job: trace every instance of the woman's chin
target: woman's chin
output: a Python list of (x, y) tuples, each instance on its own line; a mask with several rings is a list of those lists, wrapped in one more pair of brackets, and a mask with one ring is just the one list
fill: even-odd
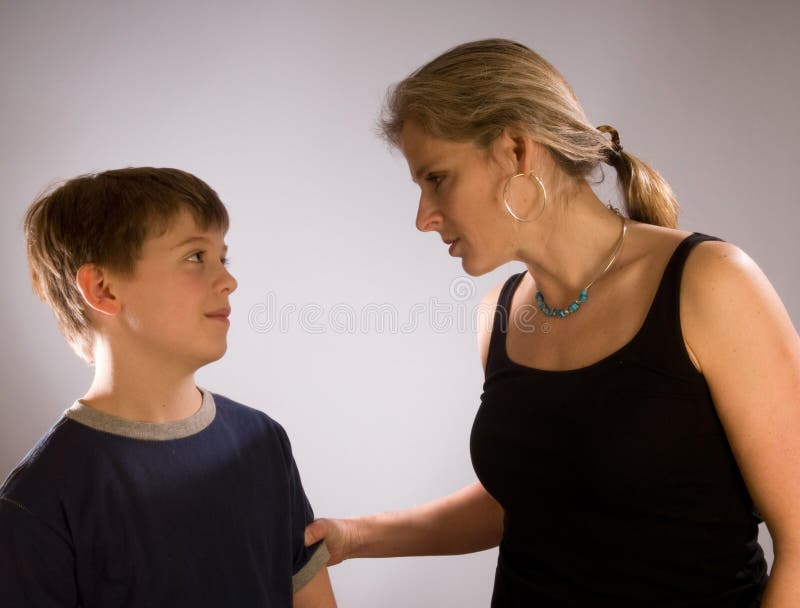
[(497, 267), (479, 263), (465, 256), (461, 258), (461, 264), (465, 273), (473, 277), (477, 277), (485, 274)]

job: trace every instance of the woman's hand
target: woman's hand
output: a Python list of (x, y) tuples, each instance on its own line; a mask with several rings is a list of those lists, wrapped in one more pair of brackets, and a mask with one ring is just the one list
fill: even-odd
[(305, 532), (305, 545), (309, 546), (323, 539), (331, 557), (326, 565), (333, 566), (348, 558), (353, 557), (356, 545), (356, 538), (357, 524), (354, 520), (321, 518), (316, 520), (307, 526)]
[(305, 546), (324, 539), (331, 556), (328, 565), (335, 565), (346, 559), (355, 558), (466, 554), (497, 546), (503, 534), (503, 511), (499, 504), (489, 495), (480, 483), (476, 482), (450, 495), (425, 504), (401, 511), (381, 513), (350, 519), (319, 519), (311, 523), (305, 530)]

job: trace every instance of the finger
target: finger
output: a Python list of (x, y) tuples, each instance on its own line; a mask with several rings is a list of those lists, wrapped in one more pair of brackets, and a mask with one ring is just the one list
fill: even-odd
[(306, 526), (304, 537), (304, 542), (305, 546), (309, 546), (324, 538), (324, 531), (323, 526), (319, 520), (317, 520)]

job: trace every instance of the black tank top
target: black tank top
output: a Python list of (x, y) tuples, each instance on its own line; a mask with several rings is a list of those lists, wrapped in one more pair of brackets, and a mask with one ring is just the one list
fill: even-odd
[(500, 547), (492, 605), (507, 607), (705, 607), (757, 607), (767, 578), (766, 563), (757, 536), (760, 522), (731, 451), (704, 378), (693, 366), (684, 347), (679, 318), (679, 290), (683, 265), (692, 247), (703, 240), (720, 240), (696, 232), (680, 242), (667, 265), (643, 325), (632, 340), (616, 352), (587, 367), (568, 371), (541, 371), (512, 362), (506, 354), (505, 341), (512, 296), (524, 273), (512, 276), (501, 291), (494, 317), (483, 393), (471, 436), (471, 456), (478, 478), (505, 509), (504, 533)]

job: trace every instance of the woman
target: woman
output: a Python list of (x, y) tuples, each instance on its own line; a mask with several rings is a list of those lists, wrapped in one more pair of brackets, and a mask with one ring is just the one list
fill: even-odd
[[(712, 237), (676, 230), (678, 206), (668, 185), (654, 170), (624, 150), (613, 127), (592, 127), (568, 84), (551, 65), (523, 45), (503, 40), (486, 40), (457, 46), (413, 73), (391, 91), (382, 127), (387, 140), (400, 147), (421, 190), (417, 228), (438, 233), (469, 274), (478, 276), (515, 259), (528, 268), (488, 293), (483, 302), (495, 309), (493, 321), (478, 337), (486, 375), (483, 394), (471, 435), (471, 456), (480, 482), (430, 504), (400, 512), (346, 520), (318, 520), (306, 530), (309, 544), (325, 536), (334, 563), (352, 557), (459, 554), (500, 545), (493, 600), (495, 606), (760, 606), (774, 608), (800, 605), (800, 421), (800, 339), (776, 293), (756, 265), (736, 247)], [(602, 204), (586, 181), (602, 162), (616, 169), (628, 217)], [(756, 530), (763, 515), (774, 540), (775, 558), (769, 584)]]

